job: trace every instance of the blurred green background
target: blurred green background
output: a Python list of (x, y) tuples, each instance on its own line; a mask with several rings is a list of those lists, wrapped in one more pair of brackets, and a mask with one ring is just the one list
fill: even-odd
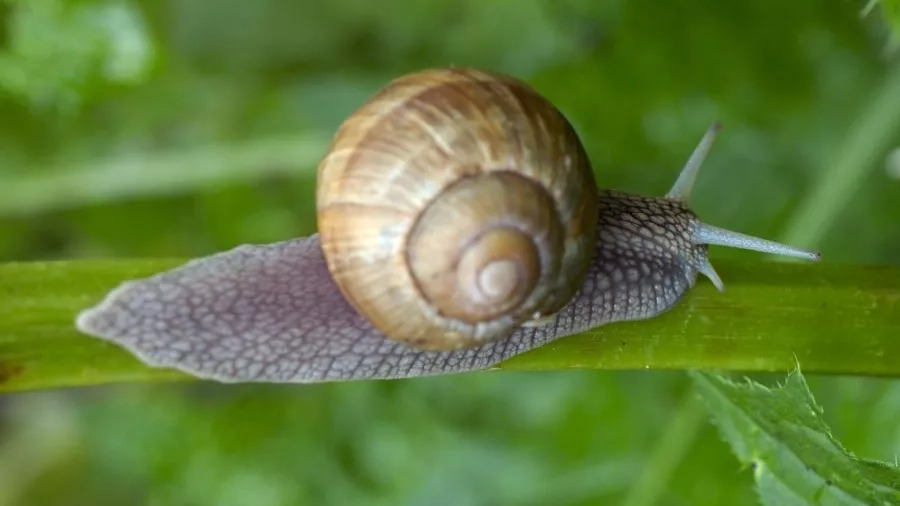
[[(705, 221), (822, 250), (827, 262), (900, 265), (900, 46), (879, 6), (854, 1), (788, 2), (522, 0), (334, 1), (244, 0), (0, 1), (0, 260), (198, 256), (249, 242), (269, 242), (314, 232), (314, 168), (337, 124), (377, 88), (401, 74), (433, 65), (475, 65), (515, 75), (533, 84), (569, 116), (584, 140), (602, 185), (657, 195), (665, 191), (710, 123), (718, 118), (725, 126), (699, 179), (692, 205)], [(494, 504), (755, 505), (751, 470), (741, 468), (696, 401), (683, 372), (485, 373), (407, 381), (300, 386), (128, 385), (0, 397), (0, 505), (111, 505)], [(900, 382), (887, 380), (816, 377), (809, 382), (837, 436), (857, 455), (893, 461), (900, 451)], [(764, 259), (759, 254), (715, 249), (713, 259), (733, 255)]]

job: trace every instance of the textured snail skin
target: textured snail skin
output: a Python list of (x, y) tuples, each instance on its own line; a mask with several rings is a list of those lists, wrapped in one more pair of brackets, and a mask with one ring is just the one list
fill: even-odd
[(127, 282), (111, 292), (100, 304), (79, 314), (76, 325), (82, 332), (116, 343), (150, 366), (175, 368), (197, 377), (225, 382), (267, 382), (300, 383), (343, 380), (405, 378), (481, 370), (553, 340), (612, 322), (650, 318), (671, 308), (694, 283), (702, 266), (707, 264), (706, 245), (693, 244), (692, 235), (697, 219), (679, 200), (639, 196), (605, 190), (599, 192), (600, 212), (597, 226), (595, 255), (582, 286), (572, 301), (540, 327), (520, 327), (510, 337), (475, 348), (453, 351), (423, 351), (387, 339), (347, 303), (329, 274), (317, 235), (268, 245), (247, 245), (192, 261), (180, 267), (143, 280)]

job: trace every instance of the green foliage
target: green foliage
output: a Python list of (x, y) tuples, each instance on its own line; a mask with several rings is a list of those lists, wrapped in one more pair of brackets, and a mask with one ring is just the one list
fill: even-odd
[(751, 381), (739, 384), (719, 375), (700, 372), (691, 373), (700, 394), (708, 406), (724, 436), (743, 464), (752, 466), (760, 497), (765, 505), (780, 506), (813, 504), (822, 505), (881, 505), (900, 504), (900, 468), (886, 463), (860, 459), (845, 449), (835, 438), (822, 417), (822, 408), (816, 404), (801, 373), (795, 371), (788, 375), (783, 385), (773, 389)]
[[(702, 281), (672, 311), (648, 321), (608, 325), (540, 347), (498, 365), (501, 370), (547, 371), (571, 369), (679, 369), (710, 368), (762, 371), (783, 371), (799, 359), (810, 372), (900, 376), (900, 340), (900, 270), (786, 263), (739, 262), (721, 261), (716, 267), (728, 284), (726, 295)], [(180, 263), (173, 261), (84, 261), (0, 264), (0, 392), (103, 384), (134, 381), (182, 380), (186, 377), (171, 370), (146, 368), (123, 349), (75, 331), (73, 323), (78, 311), (93, 305), (123, 280), (145, 277)]]
[(871, 0), (871, 3), (878, 3), (881, 7), (882, 14), (887, 23), (890, 34), (889, 39), (886, 45), (886, 51), (892, 53), (900, 49), (900, 1), (896, 0)]
[(145, 79), (153, 59), (153, 49), (139, 13), (132, 4), (125, 2), (66, 3), (60, 0), (19, 0), (8, 23), (9, 41), (7, 49), (0, 53), (0, 87), (21, 97), (39, 110), (47, 108), (70, 112), (75, 108), (99, 86), (140, 82)]
[[(170, 259), (202, 255), (247, 242), (273, 241), (314, 231), (314, 173), (318, 155), (340, 120), (388, 79), (407, 71), (433, 65), (470, 64), (510, 72), (532, 83), (563, 109), (579, 130), (602, 185), (655, 194), (663, 193), (710, 122), (720, 118), (725, 126), (698, 183), (692, 207), (708, 222), (823, 250), (824, 261), (816, 266), (764, 264), (759, 254), (715, 249), (712, 256), (729, 289), (722, 295), (701, 282), (679, 308), (659, 319), (599, 329), (505, 363), (503, 372), (408, 381), (286, 387), (163, 382), (18, 394), (0, 397), (0, 506), (74, 504), (494, 504), (757, 505), (752, 469), (743, 468), (707, 420), (693, 383), (682, 373), (641, 369), (650, 366), (787, 371), (798, 361), (807, 373), (814, 370), (887, 375), (896, 370), (900, 189), (887, 156), (900, 145), (896, 2), (772, 2), (531, 0), (396, 2), (259, 0), (11, 0), (0, 3), (0, 352), (9, 389), (183, 377), (142, 368), (125, 352), (74, 333), (70, 317), (121, 280), (170, 266)], [(896, 380), (812, 375), (807, 379), (824, 411), (816, 415), (853, 454), (892, 462), (900, 450), (900, 385)], [(637, 368), (641, 371), (547, 370), (570, 367)], [(620, 341), (604, 336), (627, 334), (625, 352)]]

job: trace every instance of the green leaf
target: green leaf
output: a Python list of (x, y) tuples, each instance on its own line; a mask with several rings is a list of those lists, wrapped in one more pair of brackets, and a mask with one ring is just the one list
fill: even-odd
[[(700, 281), (672, 311), (648, 320), (607, 325), (579, 335), (560, 339), (500, 364), (499, 370), (621, 369), (712, 369), (766, 371), (787, 371), (800, 359), (807, 371), (850, 374), (900, 376), (900, 286), (900, 268), (883, 268), (728, 260), (715, 263), (728, 288), (719, 294), (711, 284)], [(0, 392), (124, 382), (190, 379), (174, 370), (148, 368), (116, 345), (78, 333), (73, 325), (77, 312), (94, 304), (123, 280), (145, 277), (180, 264), (179, 260), (86, 260), (0, 264)]]
[(741, 385), (717, 374), (691, 371), (691, 376), (725, 438), (742, 463), (752, 465), (758, 492), (764, 504), (781, 506), (802, 505), (900, 505), (900, 468), (883, 463), (859, 459), (842, 446), (822, 419), (822, 408), (817, 405), (801, 373), (795, 369), (781, 386), (773, 389), (748, 380)]

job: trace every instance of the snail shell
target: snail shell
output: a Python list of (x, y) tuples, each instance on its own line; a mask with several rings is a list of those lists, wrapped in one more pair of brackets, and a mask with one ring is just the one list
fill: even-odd
[(561, 112), (529, 86), (514, 78), (472, 69), (454, 68), (421, 71), (392, 81), (355, 112), (340, 127), (319, 167), (317, 193), (318, 225), (324, 255), (332, 277), (348, 302), (387, 337), (424, 350), (449, 350), (467, 348), (506, 337), (524, 323), (554, 314), (569, 302), (581, 285), (593, 253), (599, 204), (595, 179), (587, 156), (576, 133)]

